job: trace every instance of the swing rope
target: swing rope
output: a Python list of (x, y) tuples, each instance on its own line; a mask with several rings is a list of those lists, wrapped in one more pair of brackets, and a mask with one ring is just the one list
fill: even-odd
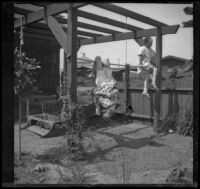
[[(21, 161), (21, 95), (19, 95), (19, 161)], [(22, 56), (22, 47), (24, 43), (23, 36), (23, 17), (21, 17), (20, 22), (20, 32), (19, 32), (20, 34), (20, 64), (22, 60), (21, 59), (22, 59), (21, 54)]]
[(125, 27), (126, 31), (125, 36), (126, 40), (125, 49), (125, 66), (127, 63), (127, 16), (126, 18), (126, 23)]
[(22, 47), (24, 44), (23, 30), (24, 29), (23, 26), (23, 16), (21, 16), (20, 23), (20, 61), (21, 59)]

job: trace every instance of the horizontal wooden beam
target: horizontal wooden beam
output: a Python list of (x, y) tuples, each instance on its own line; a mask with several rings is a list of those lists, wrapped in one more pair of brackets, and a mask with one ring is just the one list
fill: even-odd
[(51, 41), (57, 44), (58, 44), (58, 43), (55, 38), (50, 36), (38, 34), (34, 33), (24, 32), (24, 37), (27, 38), (31, 38), (35, 39), (44, 40)]
[[(34, 32), (33, 34), (31, 31), (27, 30), (24, 32), (24, 37), (27, 38), (42, 40), (44, 40), (51, 41), (60, 46), (59, 44), (53, 35), (52, 36), (48, 35), (39, 34)], [(82, 39), (82, 37), (78, 37), (78, 39), (79, 39), (77, 43), (79, 46), (80, 48), (80, 39)]]
[[(90, 32), (82, 31), (78, 30), (77, 32), (79, 36), (80, 35), (91, 37), (95, 37), (102, 36), (101, 34), (92, 33)], [(32, 12), (32, 11), (25, 9), (17, 8), (15, 9), (16, 13), (20, 13), (21, 14), (26, 15)], [(86, 26), (84, 27), (88, 29), (92, 27), (90, 26), (93, 26), (93, 28), (96, 28), (94, 27), (99, 28), (95, 26), (83, 23), (78, 23), (79, 28), (81, 26)], [(58, 17), (55, 17), (58, 22), (64, 24), (66, 24), (67, 23), (67, 19), (62, 18)], [(114, 30), (111, 30), (102, 28), (102, 30), (116, 33), (117, 31), (114, 32)], [(32, 23), (35, 24), (41, 24), (39, 23)], [(46, 27), (42, 26), (40, 26), (44, 28)], [(49, 27), (45, 28), (48, 29), (48, 28)]]
[(44, 35), (48, 35), (52, 37), (53, 37), (53, 35), (51, 31), (49, 30), (42, 29), (31, 27), (27, 27), (22, 31), (26, 32), (39, 34)]
[(26, 15), (33, 12), (33, 11), (21, 8), (18, 7), (14, 7), (14, 13), (21, 14), (22, 15)]
[[(46, 15), (45, 15), (45, 11), (42, 9), (28, 14), (24, 20), (23, 21), (23, 25), (29, 24), (40, 20), (44, 19), (44, 16), (51, 16), (61, 13), (69, 9), (69, 3), (57, 3), (55, 4), (51, 4), (46, 7)], [(86, 3), (73, 3), (73, 8), (78, 8), (82, 6), (86, 5)], [(18, 19), (18, 20), (14, 22), (14, 28), (20, 27), (20, 19)]]
[[(132, 32), (123, 33), (119, 33), (112, 35), (105, 36), (89, 39), (85, 39), (80, 41), (80, 45), (86, 45), (98, 43), (102, 43), (114, 41), (117, 41), (129, 39), (134, 39), (138, 38), (145, 37), (155, 36), (157, 31), (157, 29), (155, 28), (152, 29), (140, 30)], [(179, 25), (174, 25), (170, 26), (165, 26), (161, 27), (161, 34), (164, 35), (168, 34), (172, 34), (176, 33), (179, 27)]]
[[(33, 33), (34, 35), (34, 33), (48, 36), (53, 37), (54, 37), (51, 31), (49, 30), (51, 29), (46, 30), (46, 29), (31, 27), (26, 27), (24, 30), (24, 32)], [(78, 36), (79, 41), (81, 39), (88, 39), (83, 37)]]
[[(92, 30), (99, 32), (101, 32), (111, 34), (118, 33), (119, 31), (114, 30), (110, 29), (97, 26), (82, 22), (77, 22), (77, 27), (79, 27)], [(57, 19), (59, 23), (65, 24), (67, 23), (67, 19), (59, 17), (56, 17), (56, 19)]]
[[(31, 24), (26, 27), (37, 28), (43, 30), (49, 31), (49, 27), (45, 24), (39, 23), (33, 23)], [(89, 32), (87, 32), (79, 30), (77, 32), (78, 35), (93, 37), (98, 37), (103, 35)], [(68, 28), (64, 26), (62, 26), (63, 30), (67, 33), (67, 30)], [(86, 37), (85, 39), (87, 39)]]
[(168, 25), (163, 23), (146, 16), (139, 14), (124, 8), (114, 5), (110, 3), (92, 3), (92, 5), (96, 6), (115, 13), (137, 20), (146, 24), (147, 24), (158, 27), (167, 26), (165, 25)]
[[(119, 33), (119, 31), (114, 30), (110, 29), (97, 26), (82, 22), (77, 22), (77, 27), (79, 27), (92, 30), (96, 31), (110, 34)], [(15, 13), (19, 14), (26, 15), (32, 12), (32, 11), (29, 10), (16, 7), (15, 6), (14, 11)], [(55, 17), (59, 23), (66, 24), (67, 24), (67, 19), (57, 16), (55, 16)], [(123, 27), (124, 29), (124, 24)]]
[(39, 2), (31, 2), (31, 4), (42, 7), (46, 7), (52, 3), (47, 3), (41, 2), (37, 1)]
[(139, 27), (137, 27), (129, 24), (128, 23), (126, 27), (126, 23), (121, 22), (105, 17), (97, 15), (90, 13), (80, 10), (77, 11), (78, 16), (92, 20), (104, 23), (105, 24), (106, 24), (118, 27), (124, 29), (126, 29), (127, 26), (127, 29), (132, 31), (144, 29)]

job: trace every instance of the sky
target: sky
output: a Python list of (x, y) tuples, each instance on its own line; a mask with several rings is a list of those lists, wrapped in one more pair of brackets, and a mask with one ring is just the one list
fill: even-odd
[[(82, 56), (82, 53), (85, 53), (87, 57), (93, 59), (97, 56), (101, 56), (102, 60), (109, 58), (111, 63), (121, 64), (125, 64), (125, 62), (132, 65), (138, 65), (138, 58), (137, 54), (139, 50), (139, 46), (133, 39), (127, 40), (95, 44), (82, 46), (78, 52), (78, 57)], [(192, 19), (192, 15), (186, 15), (183, 10), (184, 8), (188, 6), (192, 7), (192, 4), (175, 4), (141, 3), (112, 3), (122, 7), (164, 23), (170, 25), (174, 25), (179, 24), (180, 26), (182, 22)], [(170, 55), (182, 58), (189, 59), (193, 59), (193, 28), (184, 28), (180, 27), (176, 34), (169, 34), (163, 36), (163, 51), (162, 56), (164, 57)], [(154, 27), (129, 18), (128, 17), (126, 21), (126, 17), (91, 5), (87, 5), (78, 9), (113, 19), (126, 23), (130, 24), (147, 29), (154, 28)], [(105, 27), (123, 32), (126, 32), (126, 30), (117, 28), (116, 27), (89, 20), (84, 18), (78, 17), (78, 21)], [(152, 47), (155, 51), (155, 37), (153, 37), (154, 42)], [(86, 31), (91, 31), (84, 29), (80, 29)]]

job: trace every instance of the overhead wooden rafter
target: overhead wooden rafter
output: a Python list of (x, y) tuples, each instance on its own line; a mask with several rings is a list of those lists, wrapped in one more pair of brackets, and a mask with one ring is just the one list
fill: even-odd
[[(98, 16), (94, 17), (94, 15), (90, 13), (84, 12), (86, 11), (80, 11), (79, 9), (78, 14), (85, 18), (92, 18), (96, 20), (94, 21), (104, 21), (104, 23), (112, 25), (120, 28), (125, 29), (125, 27), (126, 27), (124, 23), (120, 22), (110, 19), (105, 19), (104, 17), (100, 16)], [(82, 22), (78, 21), (80, 22), (77, 22), (77, 27), (85, 28), (87, 29), (94, 30), (100, 32), (111, 34), (118, 33), (119, 31), (102, 27), (97, 26)], [(26, 9), (18, 8), (20, 7), (15, 7), (14, 12), (18, 14), (26, 15), (32, 13), (32, 11)], [(55, 17), (58, 21), (58, 22), (63, 24), (67, 24), (67, 19), (63, 18), (59, 16), (55, 16)], [(143, 29), (138, 27), (136, 28), (131, 25), (127, 24), (127, 29), (133, 31), (131, 30), (139, 29)]]
[[(63, 12), (69, 9), (69, 3), (57, 3), (55, 4), (51, 4), (46, 7), (46, 14), (44, 10), (44, 9), (39, 10), (31, 13), (27, 15), (26, 14), (26, 19), (23, 20), (23, 25), (29, 24), (35, 22), (42, 20), (46, 16), (52, 16)], [(86, 5), (86, 3), (73, 3), (73, 7), (76, 8), (78, 8), (82, 6)], [(18, 20), (14, 22), (14, 28), (20, 27), (20, 19), (18, 19)]]
[(92, 20), (99, 22), (103, 22), (102, 23), (110, 25), (124, 29), (127, 28), (129, 30), (133, 31), (142, 29), (144, 28), (134, 26), (129, 24), (126, 25), (126, 23), (121, 22), (105, 17), (101, 16), (91, 13), (85, 12), (87, 11), (78, 10), (77, 12), (78, 16)]
[(158, 27), (166, 26), (167, 25), (163, 23), (148, 17), (134, 12), (127, 9), (125, 9), (121, 7), (114, 5), (110, 3), (93, 3), (91, 4), (100, 8), (102, 8), (106, 10), (108, 10), (121, 15), (132, 18), (133, 19), (137, 20), (146, 24), (147, 24)]
[[(78, 27), (92, 30), (99, 32), (101, 32), (111, 34), (118, 33), (119, 31), (114, 30), (110, 29), (97, 26), (89, 24), (82, 22), (77, 22), (77, 25)], [(26, 9), (18, 8), (20, 7), (15, 7), (15, 13), (20, 14), (25, 16), (26, 15), (32, 13), (32, 11)], [(59, 23), (63, 24), (67, 24), (67, 19), (57, 16), (55, 16), (55, 17)], [(95, 37), (97, 36), (93, 36), (92, 35), (90, 36)], [(81, 33), (80, 35), (82, 35)], [(88, 36), (87, 34), (86, 36)]]
[[(90, 13), (88, 13), (84, 11), (78, 10), (77, 12), (78, 16), (89, 19), (107, 24), (124, 29), (127, 28), (125, 29), (133, 31), (137, 30), (141, 30), (144, 28), (137, 27), (127, 24), (111, 19), (97, 15)], [(81, 22), (77, 22), (77, 27), (79, 27), (96, 31), (105, 33), (112, 34), (121, 33), (118, 31), (114, 30), (97, 26), (92, 25)], [(15, 9), (16, 13), (26, 15), (32, 13), (32, 11), (16, 7)], [(67, 23), (67, 19), (56, 16), (56, 20), (57, 19), (59, 23), (65, 24)], [(89, 35), (80, 34), (78, 30), (78, 34), (81, 35), (92, 37), (98, 37), (97, 35), (93, 34)], [(140, 45), (141, 45), (140, 41), (137, 39), (135, 39), (136, 42)], [(46, 4), (46, 6), (47, 6), (51, 4)], [(42, 4), (40, 3), (39, 3), (40, 5)], [(86, 32), (84, 33), (86, 34)]]
[[(26, 27), (24, 30), (25, 33), (30, 33), (35, 34), (33, 33), (43, 35), (55, 38), (51, 31), (48, 29), (49, 30), (33, 27), (34, 28), (30, 27)], [(81, 39), (86, 39), (88, 38), (78, 36), (79, 41)]]
[[(80, 41), (80, 45), (87, 45), (97, 43), (102, 43), (114, 41), (117, 41), (129, 39), (134, 39), (144, 37), (148, 37), (155, 36), (156, 34), (157, 29), (155, 28), (152, 29), (140, 30), (133, 32), (121, 33), (113, 34), (115, 35), (102, 36), (95, 38), (88, 39), (84, 39)], [(161, 34), (164, 35), (168, 34), (172, 34), (176, 33), (179, 27), (179, 25), (174, 25), (170, 26), (165, 26), (161, 27)]]

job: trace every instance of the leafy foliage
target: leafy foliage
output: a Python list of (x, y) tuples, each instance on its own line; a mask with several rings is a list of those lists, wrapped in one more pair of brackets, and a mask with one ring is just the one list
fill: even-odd
[(175, 113), (169, 116), (166, 116), (159, 124), (159, 132), (168, 132), (170, 129), (174, 131), (177, 131), (178, 134), (186, 136), (193, 136), (193, 109), (192, 102), (188, 102), (186, 105), (182, 106), (181, 111), (180, 109), (179, 113)]
[(193, 136), (193, 109), (192, 102), (187, 103), (184, 107), (182, 107), (178, 121), (177, 130), (179, 134), (186, 136)]
[(163, 132), (166, 133), (170, 131), (168, 130), (171, 130), (176, 131), (177, 125), (178, 114), (174, 114), (176, 113), (173, 114), (169, 116), (167, 115), (159, 124), (159, 132)]
[(175, 166), (171, 171), (167, 178), (166, 179), (166, 183), (181, 184), (192, 184), (192, 183), (191, 179), (187, 177), (187, 175), (188, 169), (184, 166), (183, 166), (181, 162), (178, 162)]
[(26, 92), (27, 88), (34, 85), (36, 81), (35, 78), (37, 69), (42, 68), (38, 65), (41, 64), (33, 58), (28, 58), (25, 53), (26, 52), (22, 52), (20, 57), (20, 53), (17, 47), (16, 46), (14, 53), (14, 66), (15, 84), (14, 86), (15, 94), (22, 94), (25, 90)]
[[(81, 156), (79, 156), (83, 148), (82, 142), (83, 140), (83, 126), (85, 122), (84, 117), (84, 111), (81, 107), (81, 106), (71, 101), (70, 96), (69, 89), (68, 87), (66, 94), (67, 95), (61, 96), (62, 102), (61, 121), (63, 126), (67, 128), (67, 144), (68, 142), (70, 152), (72, 152), (72, 158), (78, 158)], [(62, 95), (66, 93), (62, 91)]]

